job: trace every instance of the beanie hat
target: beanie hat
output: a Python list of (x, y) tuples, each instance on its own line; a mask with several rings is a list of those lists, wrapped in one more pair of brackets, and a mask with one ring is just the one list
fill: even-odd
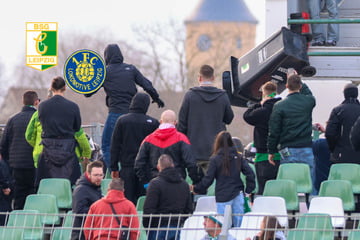
[(351, 83), (347, 84), (346, 84), (344, 88), (344, 91), (343, 91), (345, 99), (352, 98), (357, 98), (358, 96), (358, 90), (357, 86)]

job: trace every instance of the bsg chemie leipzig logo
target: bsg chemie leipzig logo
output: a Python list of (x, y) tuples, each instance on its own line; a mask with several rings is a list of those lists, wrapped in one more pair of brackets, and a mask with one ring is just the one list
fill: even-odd
[(102, 85), (105, 79), (106, 71), (105, 65), (103, 60), (100, 55), (95, 52), (91, 50), (84, 49), (77, 51), (70, 55), (66, 61), (64, 68), (64, 72), (65, 80), (68, 86), (73, 90), (78, 93), (83, 94), (87, 94), (92, 93), (98, 90)]
[(57, 65), (57, 33), (58, 27), (56, 22), (26, 22), (26, 65), (41, 71), (48, 69)]

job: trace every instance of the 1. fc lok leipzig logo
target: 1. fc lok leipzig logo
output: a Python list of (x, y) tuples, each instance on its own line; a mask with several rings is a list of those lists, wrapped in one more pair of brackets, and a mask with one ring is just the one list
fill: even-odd
[(42, 71), (57, 65), (57, 29), (58, 27), (56, 22), (26, 22), (26, 65), (38, 70)]
[(65, 80), (68, 86), (74, 91), (81, 94), (89, 94), (94, 92), (98, 90), (102, 85), (105, 79), (106, 71), (105, 65), (103, 60), (100, 55), (95, 52), (91, 50), (84, 49), (77, 51), (70, 55), (66, 61), (64, 68), (64, 74)]

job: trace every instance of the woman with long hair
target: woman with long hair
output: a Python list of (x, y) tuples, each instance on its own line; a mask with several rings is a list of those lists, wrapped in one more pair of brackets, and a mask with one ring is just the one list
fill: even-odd
[[(208, 171), (201, 181), (193, 187), (193, 191), (196, 193), (205, 191), (213, 182), (216, 178), (215, 195), (217, 206), (217, 210), (219, 214), (224, 214), (226, 204), (227, 205), (231, 205), (233, 216), (233, 225), (236, 227), (240, 227), (242, 219), (242, 215), (244, 212), (244, 193), (249, 194), (255, 189), (255, 174), (246, 161), (242, 156), (238, 154), (237, 150), (233, 143), (232, 138), (230, 133), (226, 131), (221, 131), (216, 137), (213, 150), (213, 153), (210, 159)], [(244, 184), (240, 177), (241, 171), (246, 177), (246, 189), (244, 189)]]
[[(261, 231), (255, 236), (254, 236), (253, 240), (286, 240), (286, 238), (282, 230), (284, 229), (280, 226), (280, 225), (275, 216), (264, 216), (264, 217), (261, 223)], [(248, 240), (252, 240), (249, 238), (245, 239)]]

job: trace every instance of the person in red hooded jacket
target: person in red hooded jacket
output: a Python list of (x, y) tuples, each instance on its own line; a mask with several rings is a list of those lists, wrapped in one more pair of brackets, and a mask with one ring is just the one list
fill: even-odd
[(113, 240), (124, 239), (137, 240), (139, 235), (139, 222), (135, 205), (124, 196), (124, 181), (119, 178), (115, 178), (110, 182), (108, 191), (106, 196), (92, 204), (85, 221), (84, 228), (85, 239), (90, 240)]

